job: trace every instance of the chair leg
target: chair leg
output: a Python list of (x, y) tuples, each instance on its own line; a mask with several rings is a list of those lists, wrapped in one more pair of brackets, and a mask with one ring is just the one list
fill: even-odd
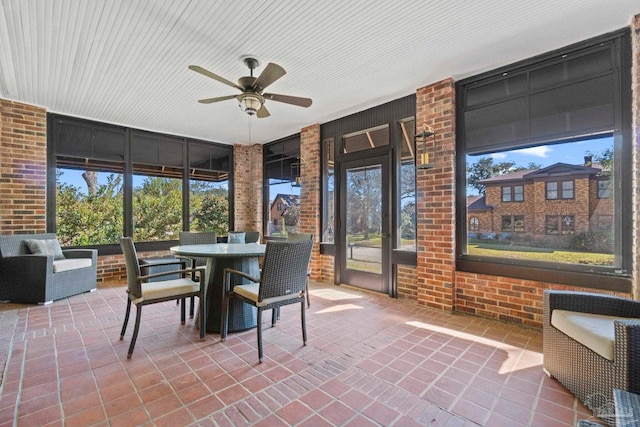
[(185, 325), (185, 317), (186, 319), (185, 312), (186, 298), (183, 298), (179, 301), (181, 301), (180, 312), (181, 310), (181, 324)]
[(220, 338), (221, 342), (225, 342), (228, 330), (228, 322), (229, 300), (229, 295), (223, 290), (224, 294), (223, 299), (221, 310), (221, 322), (220, 331), (221, 335)]
[(207, 323), (206, 322), (206, 318), (207, 316), (205, 308), (205, 303), (206, 299), (204, 295), (199, 296), (199, 309), (200, 331), (200, 339), (204, 339), (205, 338), (206, 328)]
[(125, 334), (128, 323), (129, 317), (130, 315), (131, 301), (128, 297), (127, 299), (127, 303), (126, 312), (120, 337), (120, 341), (121, 339), (122, 341)]
[(195, 297), (192, 296), (190, 300), (190, 318), (192, 318), (194, 317), (194, 313)]
[(131, 358), (134, 349), (138, 334), (140, 324), (142, 307), (138, 305), (136, 305), (136, 318), (133, 335), (132, 334), (132, 339), (130, 345), (127, 358)]
[(257, 315), (257, 337), (258, 347), (259, 359), (259, 363), (263, 363), (263, 356), (262, 335), (262, 308), (258, 308)]
[(305, 293), (307, 301), (307, 307), (311, 308), (310, 307), (310, 302), (309, 285), (307, 280), (306, 286)]
[(301, 302), (301, 323), (302, 327), (303, 343), (306, 347), (307, 341), (306, 323), (305, 314), (305, 302), (303, 299)]
[(272, 310), (272, 327), (275, 327), (276, 325), (277, 317), (279, 309), (279, 307), (274, 307)]

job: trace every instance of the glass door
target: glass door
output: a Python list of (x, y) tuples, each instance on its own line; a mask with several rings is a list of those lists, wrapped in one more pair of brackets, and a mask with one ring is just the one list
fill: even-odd
[(339, 260), (336, 271), (339, 275), (339, 282), (383, 293), (389, 293), (390, 224), (389, 203), (391, 196), (389, 181), (389, 155), (340, 162), (340, 221), (337, 256)]

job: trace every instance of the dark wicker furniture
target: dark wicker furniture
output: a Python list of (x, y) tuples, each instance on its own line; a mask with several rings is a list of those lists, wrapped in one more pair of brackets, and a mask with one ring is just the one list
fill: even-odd
[[(234, 298), (257, 308), (257, 339), (260, 364), (264, 358), (262, 339), (262, 314), (264, 310), (272, 310), (272, 325), (275, 325), (276, 309), (287, 304), (300, 303), (303, 344), (306, 345), (307, 338), (305, 316), (305, 293), (309, 263), (313, 241), (308, 239), (299, 241), (267, 241), (263, 267), (259, 278), (250, 276), (243, 272), (229, 268), (225, 269), (223, 292), (221, 332), (221, 341), (225, 341), (227, 336), (229, 304), (230, 299)], [(239, 278), (247, 279), (254, 283), (244, 284), (239, 284)]]
[[(600, 410), (613, 401), (613, 392), (616, 388), (636, 393), (640, 393), (640, 302), (608, 295), (580, 292), (547, 290), (544, 294), (543, 315), (543, 351), (544, 357), (543, 366), (546, 373), (556, 379), (566, 387), (597, 415)], [(614, 361), (608, 360), (564, 334), (551, 324), (551, 314), (556, 309), (623, 317), (628, 317), (628, 320), (615, 321)], [(601, 417), (611, 425), (616, 421), (610, 417)]]
[(142, 275), (132, 237), (120, 237), (120, 243), (125, 260), (127, 275), (127, 292), (128, 296), (125, 316), (121, 332), (120, 339), (124, 337), (128, 323), (132, 303), (136, 305), (136, 317), (134, 329), (127, 357), (130, 358), (134, 349), (138, 334), (143, 306), (173, 300), (181, 300), (181, 323), (185, 324), (185, 299), (196, 295), (199, 299), (200, 315), (200, 338), (203, 339), (205, 335), (206, 313), (204, 309), (206, 288), (203, 282), (204, 268), (199, 269), (200, 282), (195, 282), (190, 278), (184, 277), (161, 281), (151, 281), (151, 279), (179, 274), (183, 275), (193, 273), (193, 269), (187, 269), (175, 271), (168, 271), (147, 275)]
[(38, 234), (0, 235), (0, 300), (22, 303), (32, 303), (47, 304), (53, 301), (96, 289), (97, 275), (97, 251), (93, 249), (69, 249), (63, 250), (64, 257), (68, 259), (78, 259), (83, 258), (91, 260), (90, 266), (54, 273), (54, 261), (53, 256), (30, 254), (23, 240), (30, 239), (45, 240), (56, 239), (56, 235), (52, 233)]
[[(287, 235), (287, 240), (290, 241), (309, 240), (313, 240), (313, 233), (288, 232)], [(307, 301), (307, 307), (310, 307), (310, 298), (308, 284), (308, 280), (305, 292)], [(308, 272), (308, 277), (310, 274), (310, 272)]]

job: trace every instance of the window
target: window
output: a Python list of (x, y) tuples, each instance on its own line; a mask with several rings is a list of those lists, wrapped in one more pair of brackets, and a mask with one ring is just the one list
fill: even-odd
[(396, 248), (407, 251), (416, 251), (416, 178), (414, 144), (415, 124), (414, 118), (406, 120), (400, 121), (400, 148), (399, 148), (401, 160), (400, 165), (400, 195), (399, 234)]
[(513, 187), (514, 195), (514, 201), (519, 202), (525, 201), (524, 200), (524, 187), (520, 185)]
[(324, 176), (323, 197), (324, 201), (323, 205), (322, 228), (322, 242), (327, 243), (334, 243), (335, 194), (334, 187), (335, 187), (334, 142), (334, 138), (323, 140), (323, 164)]
[(522, 202), (524, 199), (524, 187), (521, 185), (516, 185), (514, 186), (502, 187), (502, 202), (510, 202), (514, 201), (517, 202)]
[(469, 230), (472, 231), (478, 231), (479, 229), (479, 224), (480, 222), (478, 218), (476, 217), (471, 217), (469, 220)]
[(572, 181), (562, 181), (561, 186), (562, 184), (562, 198), (565, 199), (573, 199), (574, 197), (574, 182)]
[[(98, 246), (102, 255), (119, 252), (118, 237), (124, 235), (129, 235), (142, 244), (141, 249), (160, 250), (168, 248), (178, 237), (179, 231), (190, 228), (195, 230), (208, 229), (213, 221), (226, 231), (229, 226), (229, 199), (228, 192), (229, 166), (232, 162), (232, 147), (68, 117), (49, 114), (48, 152), (49, 168), (55, 168), (55, 182), (48, 182), (48, 208), (57, 215), (47, 217), (47, 231), (56, 232), (63, 246)], [(208, 208), (201, 197), (214, 192), (223, 198)], [(189, 199), (189, 207), (185, 208), (182, 203)], [(190, 178), (188, 187), (183, 183)]]
[(546, 234), (551, 235), (570, 235), (574, 234), (575, 215), (548, 215), (546, 218)]
[(610, 192), (609, 190), (610, 180), (606, 179), (602, 179), (597, 181), (598, 189), (598, 198), (600, 199), (604, 199), (609, 198)]
[[(623, 179), (631, 172), (630, 81), (630, 50), (629, 31), (623, 30), (458, 82), (457, 87), (457, 146), (458, 164), (456, 180), (458, 203), (457, 253), (457, 269), (466, 271), (616, 290), (630, 291), (630, 265), (631, 237), (624, 230), (631, 226), (630, 179)], [(473, 196), (483, 197), (492, 219), (486, 221), (492, 233), (483, 231), (484, 239), (477, 245), (476, 233), (467, 217), (467, 203)], [(512, 203), (500, 205), (501, 201), (524, 201), (521, 211)], [(522, 182), (522, 189), (504, 183), (509, 180)]]
[(300, 206), (300, 185), (304, 185), (304, 181), (300, 181), (300, 171), (304, 169), (304, 164), (301, 165), (300, 154), (300, 134), (292, 136), (264, 145), (263, 149), (264, 169), (264, 175), (265, 225), (265, 236), (285, 238), (290, 231), (299, 232)]
[(558, 183), (556, 182), (547, 182), (546, 185), (546, 199), (551, 200), (558, 199)]
[[(503, 232), (524, 232), (524, 215), (504, 215), (501, 220), (502, 226), (501, 228)], [(469, 231), (475, 231), (474, 229)]]
[(512, 198), (511, 193), (512, 195), (512, 188), (510, 187), (502, 187), (502, 201), (505, 202), (511, 202)]

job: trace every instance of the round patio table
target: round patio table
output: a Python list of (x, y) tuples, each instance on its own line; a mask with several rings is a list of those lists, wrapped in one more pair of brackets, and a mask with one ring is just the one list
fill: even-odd
[[(257, 243), (235, 244), (220, 243), (216, 244), (186, 245), (171, 247), (170, 251), (177, 255), (189, 257), (203, 257), (207, 259), (205, 271), (205, 285), (207, 286), (206, 303), (207, 317), (206, 326), (206, 332), (220, 333), (222, 307), (224, 268), (231, 268), (241, 271), (253, 277), (260, 278), (259, 257), (265, 254), (266, 245)], [(245, 330), (256, 326), (257, 311), (255, 307), (243, 303), (239, 300), (231, 299), (229, 309), (229, 332)], [(251, 283), (247, 279), (236, 276), (232, 276), (233, 285)]]

